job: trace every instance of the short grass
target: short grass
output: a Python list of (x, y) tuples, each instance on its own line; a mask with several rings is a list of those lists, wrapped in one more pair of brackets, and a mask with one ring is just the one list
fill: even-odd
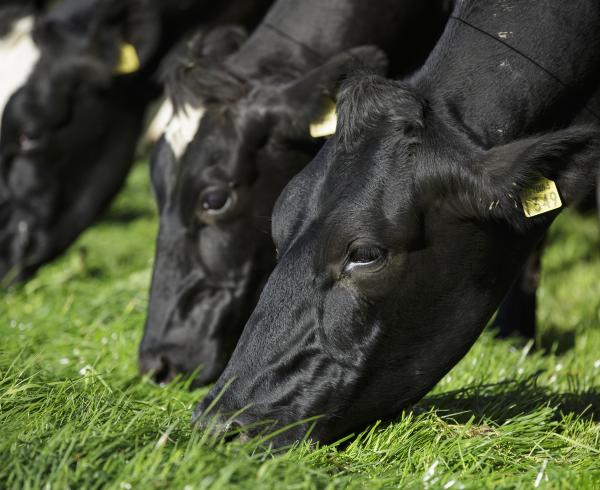
[(138, 164), (126, 189), (105, 218), (79, 240), (64, 257), (47, 267), (26, 286), (3, 294), (0, 306), (0, 488), (144, 488), (193, 489), (226, 488), (600, 488), (600, 241), (595, 218), (568, 213), (555, 225), (544, 261), (545, 269), (541, 293), (539, 350), (515, 341), (499, 342), (486, 332), (465, 359), (415, 408), (399, 415), (393, 424), (376, 424), (347, 442), (315, 448), (306, 444), (274, 454), (254, 441), (225, 443), (190, 429), (190, 410), (207, 390), (188, 392), (183, 383), (162, 389), (136, 376), (136, 350), (144, 320), (157, 220), (149, 190), (145, 167)]

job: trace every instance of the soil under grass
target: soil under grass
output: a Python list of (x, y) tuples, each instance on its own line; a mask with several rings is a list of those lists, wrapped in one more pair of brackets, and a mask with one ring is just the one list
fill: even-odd
[(428, 397), (391, 424), (375, 424), (356, 437), (332, 446), (310, 447), (305, 443), (275, 455), (256, 441), (227, 443), (190, 429), (191, 409), (207, 390), (186, 391), (185, 381), (162, 389), (136, 376), (136, 350), (143, 327), (157, 222), (145, 165), (139, 164), (132, 173), (126, 190), (103, 219), (83, 236), (64, 257), (50, 265), (25, 286), (3, 293), (0, 302), (0, 488), (166, 488), (171, 489), (232, 488), (600, 488), (600, 238), (595, 217), (566, 212), (554, 226), (544, 258), (544, 272), (540, 297), (538, 350), (517, 341), (497, 341), (486, 331), (466, 358), (440, 382)]

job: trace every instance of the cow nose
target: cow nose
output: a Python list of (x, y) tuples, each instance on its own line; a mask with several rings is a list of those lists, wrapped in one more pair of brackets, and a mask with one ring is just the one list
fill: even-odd
[(142, 375), (149, 374), (153, 381), (159, 384), (166, 384), (173, 380), (176, 374), (176, 371), (172, 363), (164, 356), (151, 353), (141, 353), (139, 362), (140, 366), (140, 371)]

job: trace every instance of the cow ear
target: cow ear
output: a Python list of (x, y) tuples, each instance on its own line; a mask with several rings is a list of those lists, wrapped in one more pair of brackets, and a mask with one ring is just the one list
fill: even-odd
[(188, 44), (188, 51), (185, 55), (191, 59), (210, 59), (221, 60), (237, 51), (247, 38), (247, 32), (243, 27), (236, 25), (223, 25), (212, 29), (207, 32), (201, 31), (196, 34)]
[(481, 170), (483, 177), (478, 193), (480, 201), (485, 205), (489, 204), (488, 210), (492, 213), (518, 214), (520, 218), (531, 218), (561, 209), (565, 206), (573, 205), (588, 195), (595, 187), (600, 159), (600, 130), (589, 127), (573, 127), (543, 135), (523, 139), (493, 148), (484, 154)]
[(312, 121), (322, 115), (324, 96), (335, 101), (335, 95), (342, 81), (355, 71), (363, 70), (383, 75), (387, 72), (388, 61), (387, 57), (383, 51), (374, 46), (362, 46), (350, 49), (334, 56), (320, 66), (312, 70), (305, 75), (286, 86), (283, 93), (290, 106), (294, 108), (302, 121)]
[[(247, 38), (247, 33), (244, 28), (236, 25), (223, 25), (209, 30), (199, 29), (193, 34), (191, 38), (181, 43), (166, 56), (160, 67), (160, 79), (170, 97), (174, 95), (172, 91), (173, 86), (177, 93), (190, 87), (180, 83), (183, 74), (187, 74), (193, 69), (207, 73), (222, 62), (226, 57), (238, 50)], [(198, 95), (199, 90), (193, 90), (194, 97)]]

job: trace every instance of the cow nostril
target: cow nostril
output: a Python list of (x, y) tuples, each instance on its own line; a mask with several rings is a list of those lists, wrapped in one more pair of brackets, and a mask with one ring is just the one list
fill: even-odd
[(140, 369), (141, 373), (150, 375), (153, 381), (159, 384), (165, 384), (173, 380), (175, 373), (174, 367), (167, 357), (155, 355), (142, 355), (140, 361)]
[(174, 376), (174, 372), (171, 364), (167, 358), (160, 356), (160, 364), (159, 368), (155, 370), (152, 376), (155, 382), (161, 384), (166, 384), (172, 380)]

